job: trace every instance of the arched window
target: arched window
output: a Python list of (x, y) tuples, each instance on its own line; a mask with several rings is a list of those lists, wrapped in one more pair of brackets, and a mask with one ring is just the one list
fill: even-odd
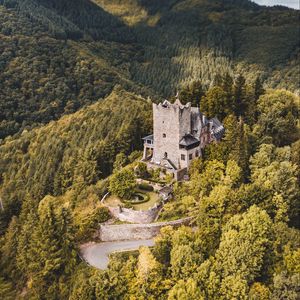
[(163, 138), (166, 138), (166, 134), (164, 132), (163, 134)]
[(166, 151), (164, 154), (164, 158), (168, 158), (168, 153)]

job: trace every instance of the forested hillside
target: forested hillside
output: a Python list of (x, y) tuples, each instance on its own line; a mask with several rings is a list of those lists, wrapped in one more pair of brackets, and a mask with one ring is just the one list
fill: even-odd
[(57, 122), (52, 122), (48, 125), (39, 129), (24, 133), (17, 140), (9, 139), (0, 147), (1, 191), (1, 198), (7, 210), (5, 214), (1, 214), (1, 228), (5, 227), (11, 216), (19, 209), (23, 199), (28, 194), (38, 201), (47, 195), (61, 195), (71, 186), (83, 184), (87, 185), (95, 183), (101, 178), (107, 177), (111, 172), (116, 155), (121, 152), (128, 155), (133, 151), (141, 148), (141, 138), (151, 131), (152, 124), (151, 120), (151, 103), (134, 95), (116, 88), (106, 99), (68, 116), (63, 117)]
[[(299, 231), (300, 167), (299, 29), (299, 11), (278, 7), (261, 7), (248, 0), (27, 0), (0, 0), (0, 299), (140, 300), (298, 300), (300, 296), (300, 235)], [(172, 101), (177, 90), (182, 103), (190, 102), (210, 118), (217, 116), (224, 125), (225, 134), (221, 142), (206, 147), (201, 158), (194, 159), (189, 171), (189, 181), (174, 184), (174, 197), (165, 204), (158, 221), (166, 221), (191, 217), (191, 227), (164, 228), (156, 238), (154, 247), (112, 255), (107, 270), (98, 270), (86, 264), (79, 256), (79, 245), (94, 239), (100, 224), (109, 220), (110, 214), (100, 200), (123, 170), (131, 174), (132, 187), (135, 183), (134, 171), (140, 163), (143, 136), (152, 133), (152, 101), (160, 101), (165, 97)]]
[[(116, 42), (121, 39), (127, 43), (126, 35), (127, 29), (113, 17), (109, 18), (104, 11), (87, 1), (78, 1), (79, 8), (75, 6), (73, 1), (71, 6), (60, 7), (63, 2), (59, 1), (52, 7), (47, 0), (44, 6), (33, 1), (4, 1), (5, 6), (0, 6), (0, 18), (1, 22), (0, 35), (1, 39), (0, 48), (0, 139), (40, 124), (44, 124), (63, 115), (73, 113), (82, 107), (90, 104), (109, 94), (115, 85), (119, 84), (129, 90), (140, 92), (141, 86), (131, 83), (128, 67), (130, 60), (136, 51), (132, 45)], [(74, 21), (90, 20), (89, 25), (84, 26)], [(56, 11), (68, 12), (68, 16), (56, 13)], [(81, 9), (83, 16), (78, 16), (77, 9)], [(110, 34), (108, 27), (115, 34), (115, 38)], [(89, 4), (85, 11), (85, 3)], [(131, 35), (128, 30), (129, 41)], [(12, 6), (16, 8), (6, 8)]]
[(263, 8), (249, 1), (236, 1), (176, 0), (162, 1), (132, 0), (93, 0), (109, 12), (121, 18), (136, 34), (138, 42), (144, 46), (143, 60), (133, 66), (133, 78), (145, 84), (154, 86), (160, 92), (168, 96), (178, 88), (199, 79), (206, 85), (210, 85), (216, 73), (232, 73), (236, 71), (241, 72), (249, 78), (260, 75), (265, 79), (269, 87), (277, 87), (297, 90), (299, 73), (296, 60), (299, 53), (299, 29), (297, 25), (299, 13), (293, 10), (281, 8)]
[(299, 231), (299, 182), (300, 156), (299, 97), (290, 92), (282, 90), (264, 90), (259, 80), (247, 83), (241, 75), (235, 80), (228, 75), (216, 77), (215, 85), (206, 91), (198, 82), (181, 91), (182, 102), (190, 101), (201, 106), (208, 116), (216, 115), (223, 121), (226, 131), (223, 140), (206, 148), (201, 159), (195, 159), (189, 170), (190, 181), (174, 184), (174, 198), (164, 206), (159, 220), (171, 220), (191, 216), (193, 229), (184, 226), (179, 229), (165, 228), (156, 239), (154, 248), (140, 248), (139, 251), (112, 256), (107, 270), (97, 270), (81, 261), (78, 255), (78, 243), (90, 240), (101, 222), (107, 221), (109, 217), (107, 209), (99, 201), (106, 192), (113, 177), (106, 177), (128, 164), (127, 168), (133, 168), (140, 155), (141, 136), (151, 132), (151, 102), (116, 87), (108, 97), (88, 107), (38, 129), (23, 133), (18, 139), (9, 138), (0, 146), (1, 198), (4, 208), (1, 213), (0, 267), (0, 295), (5, 299), (112, 299), (158, 299), (179, 300), (184, 299), (199, 300), (238, 299), (297, 300), (299, 295), (300, 270), (299, 265), (300, 236)]
[(0, 50), (0, 139), (58, 118), (63, 115), (71, 113), (109, 94), (115, 84), (121, 84), (124, 88), (154, 99), (174, 95), (178, 89), (186, 87), (196, 80), (202, 82), (207, 88), (211, 85), (216, 74), (234, 74), (241, 73), (251, 81), (260, 76), (268, 87), (275, 87), (298, 91), (299, 69), (296, 64), (299, 53), (299, 29), (297, 25), (299, 15), (298, 11), (278, 7), (272, 8), (261, 7), (248, 1), (199, 1), (176, 0), (160, 1), (118, 0), (107, 1), (103, 0), (50, 1), (34, 0), (0, 0), (1, 39)]

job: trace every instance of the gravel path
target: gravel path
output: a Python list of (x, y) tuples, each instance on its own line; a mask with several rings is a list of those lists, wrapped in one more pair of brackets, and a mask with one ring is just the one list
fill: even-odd
[(89, 243), (81, 246), (81, 254), (84, 260), (90, 264), (90, 265), (95, 267), (99, 269), (106, 269), (109, 261), (109, 256), (112, 252), (116, 252), (130, 250), (135, 250), (142, 246), (154, 246), (154, 242), (153, 238), (148, 240), (135, 240), (123, 241), (111, 242), (93, 243)]

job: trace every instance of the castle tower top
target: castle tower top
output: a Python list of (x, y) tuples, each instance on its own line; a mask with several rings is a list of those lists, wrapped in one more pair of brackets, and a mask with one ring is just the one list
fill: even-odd
[(184, 109), (191, 108), (191, 104), (189, 101), (187, 104), (183, 105), (178, 97), (173, 104), (167, 100), (163, 100), (165, 101), (158, 103), (160, 104), (155, 104), (152, 106), (156, 107), (161, 108), (159, 107), (167, 108), (171, 108), (178, 109), (176, 108)]

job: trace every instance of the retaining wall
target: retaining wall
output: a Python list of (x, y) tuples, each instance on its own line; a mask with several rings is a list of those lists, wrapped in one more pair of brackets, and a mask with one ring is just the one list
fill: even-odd
[(112, 241), (129, 240), (150, 239), (154, 237), (159, 233), (160, 229), (166, 226), (172, 226), (177, 227), (181, 225), (186, 225), (190, 223), (191, 217), (167, 222), (161, 222), (146, 224), (132, 224), (110, 225), (100, 225), (99, 233), (99, 237), (101, 241)]
[(117, 207), (108, 207), (109, 210), (112, 215), (116, 218), (122, 221), (127, 222), (143, 224), (146, 223), (150, 223), (154, 221), (161, 207), (161, 205), (157, 205), (159, 206), (154, 206), (154, 207), (144, 211), (137, 211), (132, 209)]

